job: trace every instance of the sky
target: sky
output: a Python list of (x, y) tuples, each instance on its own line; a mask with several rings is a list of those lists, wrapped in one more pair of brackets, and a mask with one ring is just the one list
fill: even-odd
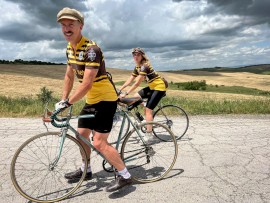
[(56, 21), (56, 15), (64, 7), (74, 8), (81, 11), (85, 18), (85, 24), (83, 30), (83, 35), (96, 42), (103, 51), (107, 68), (134, 69), (134, 63), (131, 52), (132, 48), (139, 47), (144, 49), (155, 70), (176, 70), (211, 67), (238, 67), (248, 65), (270, 63), (270, 31), (269, 27), (270, 21), (270, 0), (264, 0), (62, 0), (44, 0), (40, 1), (34, 0), (0, 0), (0, 11), (1, 15), (0, 28), (0, 59), (9, 60), (19, 59), (66, 63), (65, 49), (67, 43), (64, 38), (60, 26)]

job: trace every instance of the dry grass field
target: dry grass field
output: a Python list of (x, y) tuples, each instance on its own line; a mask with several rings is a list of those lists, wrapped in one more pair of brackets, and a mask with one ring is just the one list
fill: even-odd
[[(63, 80), (65, 72), (65, 65), (20, 65), (0, 64), (0, 95), (11, 97), (32, 96), (36, 96), (42, 87), (46, 86), (48, 89), (53, 91), (56, 96), (61, 95), (63, 84)], [(175, 73), (169, 72), (158, 72), (170, 82), (184, 82), (198, 80), (206, 80), (207, 84), (231, 86), (241, 86), (255, 88), (262, 90), (270, 91), (270, 75), (263, 75), (244, 72), (231, 73), (198, 71), (181, 72), (183, 71)], [(255, 98), (255, 96), (234, 94), (202, 92), (191, 91), (169, 90), (167, 94), (187, 98), (192, 98), (196, 99), (209, 98), (217, 100), (227, 98), (225, 99), (241, 100)], [(108, 68), (107, 70), (111, 73), (115, 82), (127, 80), (132, 71), (130, 70), (125, 70)], [(260, 96), (256, 96), (257, 99), (263, 99), (266, 97)], [(79, 84), (76, 81), (75, 87)]]
[(206, 80), (208, 85), (209, 84), (217, 85), (234, 86), (240, 86), (252, 88), (256, 88), (262, 90), (270, 91), (270, 75), (263, 75), (245, 72), (227, 73), (223, 72), (217, 73), (217, 72), (195, 71), (189, 71), (187, 72), (172, 73), (166, 72), (164, 73), (168, 79), (169, 80), (182, 82), (186, 81), (199, 80)]

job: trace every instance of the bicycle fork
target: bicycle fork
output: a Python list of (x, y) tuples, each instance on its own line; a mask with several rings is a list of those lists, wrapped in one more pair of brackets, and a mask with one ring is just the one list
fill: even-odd
[(69, 128), (65, 127), (60, 131), (62, 131), (60, 135), (58, 136), (61, 137), (59, 141), (60, 144), (59, 145), (57, 155), (53, 162), (49, 164), (49, 170), (52, 171), (53, 171), (55, 167), (56, 167), (58, 162), (60, 159), (62, 152), (64, 143), (66, 136), (66, 132), (67, 134), (68, 129)]

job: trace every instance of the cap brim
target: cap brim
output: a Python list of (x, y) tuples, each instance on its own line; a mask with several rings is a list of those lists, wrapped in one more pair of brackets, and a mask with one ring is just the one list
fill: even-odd
[(66, 16), (64, 15), (62, 16), (56, 21), (59, 22), (63, 19), (67, 19), (80, 21), (80, 20), (76, 18), (71, 16)]

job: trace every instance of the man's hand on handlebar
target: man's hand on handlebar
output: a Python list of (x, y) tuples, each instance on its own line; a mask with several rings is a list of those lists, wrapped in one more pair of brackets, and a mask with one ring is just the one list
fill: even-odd
[(55, 104), (55, 110), (61, 109), (61, 111), (62, 111), (67, 108), (71, 106), (73, 104), (70, 104), (68, 99), (64, 100), (62, 100), (59, 102)]

